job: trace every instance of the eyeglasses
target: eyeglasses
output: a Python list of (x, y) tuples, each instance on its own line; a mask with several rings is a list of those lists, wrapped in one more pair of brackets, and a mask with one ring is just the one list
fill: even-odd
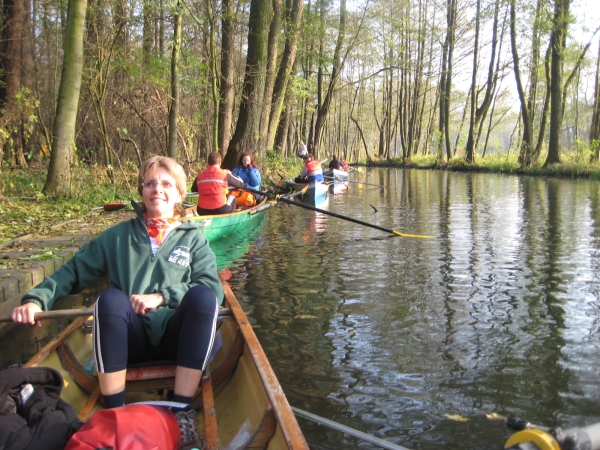
[(149, 180), (142, 183), (142, 188), (154, 189), (158, 186), (159, 182), (163, 189), (170, 189), (174, 187), (176, 187), (170, 181), (166, 180), (161, 180), (160, 182), (156, 180)]

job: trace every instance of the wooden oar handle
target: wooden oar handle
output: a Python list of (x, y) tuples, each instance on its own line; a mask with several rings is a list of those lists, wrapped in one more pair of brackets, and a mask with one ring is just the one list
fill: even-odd
[[(59, 310), (51, 311), (43, 311), (35, 313), (34, 317), (36, 320), (41, 319), (49, 319), (64, 318), (77, 317), (89, 315), (93, 315), (93, 308), (88, 308), (84, 309)], [(12, 315), (0, 315), (0, 322), (12, 322)]]
[[(92, 306), (92, 308), (80, 309), (61, 310), (47, 311), (43, 311), (35, 313), (34, 317), (36, 320), (41, 319), (47, 319), (68, 318), (86, 316), (93, 315), (94, 309)], [(228, 308), (220, 308), (218, 314), (220, 316), (231, 315), (231, 310)], [(0, 315), (0, 322), (12, 322), (12, 315)]]

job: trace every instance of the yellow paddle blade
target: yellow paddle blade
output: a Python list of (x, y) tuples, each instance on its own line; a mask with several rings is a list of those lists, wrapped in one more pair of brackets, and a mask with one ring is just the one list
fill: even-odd
[(431, 238), (435, 238), (435, 236), (423, 235), (409, 234), (403, 233), (393, 230), (393, 234), (404, 237), (417, 238), (427, 239)]

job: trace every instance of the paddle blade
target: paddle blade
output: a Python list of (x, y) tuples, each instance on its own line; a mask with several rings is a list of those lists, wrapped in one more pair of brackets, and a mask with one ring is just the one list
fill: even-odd
[(107, 204), (103, 205), (102, 209), (105, 211), (114, 211), (122, 209), (130, 205), (130, 203), (114, 203), (112, 204)]
[(409, 234), (403, 233), (393, 230), (392, 230), (394, 235), (397, 235), (402, 237), (419, 238), (424, 239), (435, 238), (435, 236), (423, 235)]

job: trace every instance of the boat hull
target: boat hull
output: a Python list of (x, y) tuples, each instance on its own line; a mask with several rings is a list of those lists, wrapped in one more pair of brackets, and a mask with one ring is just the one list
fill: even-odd
[[(327, 195), (329, 187), (328, 183), (316, 182), (312, 182), (308, 184), (308, 188), (306, 192), (301, 196), (302, 201), (315, 206), (319, 204), (324, 203), (327, 199)], [(295, 183), (296, 189), (300, 191), (306, 187), (306, 184), (300, 183)]]
[[(207, 404), (202, 398), (212, 390), (214, 397), (215, 427), (219, 427), (217, 444), (222, 448), (268, 448), (273, 449), (294, 448), (309, 449), (289, 404), (257, 339), (241, 308), (227, 284), (222, 281), (226, 295), (225, 306), (229, 308), (232, 314), (220, 323), (209, 369), (210, 377), (203, 377), (200, 391), (191, 405), (197, 411), (198, 431), (202, 434), (210, 433), (210, 414), (203, 414)], [(91, 336), (86, 330), (86, 316), (74, 321), (27, 363), (25, 367), (52, 367), (61, 373), (66, 383), (60, 396), (73, 406), (82, 420), (86, 420), (96, 411), (102, 408), (98, 401), (100, 396), (97, 380), (83, 369), (92, 352)], [(174, 365), (165, 365), (127, 369), (126, 403), (164, 400), (163, 393), (174, 388)], [(207, 443), (211, 442), (207, 435)]]
[[(210, 241), (215, 241), (242, 230), (247, 230), (260, 215), (264, 211), (270, 206), (265, 197), (257, 206), (227, 214), (218, 215), (200, 216), (195, 215), (183, 217), (183, 220), (190, 220), (199, 224), (202, 231), (206, 238)], [(190, 209), (195, 212), (195, 207)]]
[(349, 189), (348, 172), (335, 169), (326, 172), (326, 177), (333, 179), (329, 186), (329, 192), (333, 194), (338, 194), (345, 193)]

